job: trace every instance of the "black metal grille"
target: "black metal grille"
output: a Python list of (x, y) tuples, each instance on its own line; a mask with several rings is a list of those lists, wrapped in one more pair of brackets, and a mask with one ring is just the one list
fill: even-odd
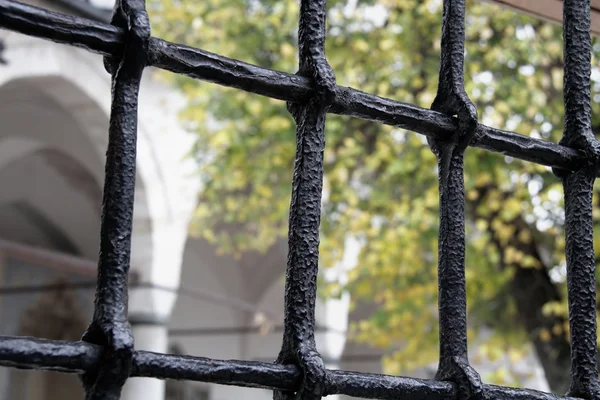
[[(325, 0), (301, 0), (299, 31), (300, 68), (296, 75), (270, 70), (152, 37), (144, 0), (118, 0), (110, 25), (45, 10), (10, 0), (0, 0), (0, 26), (17, 32), (83, 48), (104, 55), (106, 69), (112, 76), (112, 104), (106, 165), (99, 264), (94, 317), (81, 342), (65, 342), (22, 337), (0, 337), (0, 365), (19, 368), (44, 369), (80, 374), (88, 400), (118, 400), (124, 383), (131, 376), (189, 380), (272, 389), (275, 399), (318, 399), (331, 393), (378, 399), (567, 399), (547, 393), (482, 384), (479, 374), (469, 365), (467, 354), (464, 255), (465, 251), (463, 154), (470, 145), (552, 167), (565, 186), (566, 245), (572, 364), (569, 396), (600, 400), (596, 355), (595, 263), (592, 226), (592, 186), (600, 167), (600, 145), (591, 132), (590, 89), (591, 58), (590, 0), (564, 0), (564, 76), (565, 130), (560, 145), (477, 124), (477, 111), (465, 92), (463, 78), (465, 0), (444, 0), (440, 78), (437, 96), (430, 110), (335, 85), (335, 76), (325, 57)], [(127, 317), (127, 290), (136, 159), (137, 101), (141, 76), (147, 65), (286, 101), (297, 126), (297, 149), (292, 187), (283, 344), (279, 357), (274, 363), (231, 361), (136, 351)], [(410, 130), (425, 135), (439, 162), (440, 205), (439, 266), (440, 361), (436, 381), (326, 369), (314, 343), (314, 321), (325, 132), (325, 119), (327, 112), (353, 116)]]

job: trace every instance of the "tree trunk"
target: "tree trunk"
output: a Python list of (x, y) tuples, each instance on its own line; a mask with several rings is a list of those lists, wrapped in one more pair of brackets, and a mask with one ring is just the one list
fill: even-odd
[(570, 381), (569, 377), (570, 365), (570, 347), (565, 335), (552, 335), (548, 341), (542, 340), (539, 333), (544, 328), (551, 332), (553, 327), (557, 324), (563, 325), (564, 321), (562, 318), (543, 316), (542, 311), (543, 306), (546, 302), (559, 300), (559, 296), (555, 286), (550, 280), (545, 269), (527, 268), (517, 267), (510, 285), (511, 292), (517, 305), (520, 321), (530, 336), (539, 360), (544, 370), (547, 381), (552, 391), (559, 394), (565, 394), (568, 390)]
[[(492, 241), (500, 255), (500, 262), (499, 269), (511, 268), (515, 271), (508, 288), (516, 305), (518, 312), (519, 323), (523, 326), (530, 338), (545, 373), (546, 378), (552, 391), (559, 394), (565, 394), (568, 390), (570, 382), (570, 347), (566, 334), (554, 334), (544, 337), (539, 335), (544, 329), (551, 333), (557, 324), (562, 328), (565, 321), (562, 317), (543, 315), (542, 310), (544, 305), (549, 302), (562, 301), (561, 296), (556, 286), (551, 280), (535, 242), (533, 231), (520, 216), (507, 223), (515, 228), (515, 232), (508, 241), (500, 239), (498, 234), (493, 227), (492, 221), (499, 217), (497, 212), (486, 216), (479, 215), (476, 208), (490, 190), (499, 190), (495, 187), (489, 186), (479, 189), (478, 199), (470, 205), (475, 217), (487, 220), (488, 232), (492, 236)], [(507, 247), (513, 247), (528, 256), (535, 258), (539, 263), (538, 267), (524, 267), (517, 263), (506, 263), (504, 255)], [(525, 242), (518, 239), (522, 231), (528, 231), (531, 240)], [(506, 197), (511, 194), (501, 194)]]

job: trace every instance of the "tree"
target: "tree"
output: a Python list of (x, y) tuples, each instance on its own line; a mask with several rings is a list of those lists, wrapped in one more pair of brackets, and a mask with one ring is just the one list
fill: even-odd
[[(329, 284), (328, 295), (349, 289), (355, 301), (376, 301), (379, 310), (355, 327), (355, 338), (382, 347), (398, 348), (386, 364), (390, 372), (403, 372), (438, 359), (437, 308), (437, 266), (438, 194), (435, 158), (422, 135), (351, 118), (330, 115), (327, 122), (325, 159), (327, 196), (323, 207), (321, 257), (323, 267), (334, 265), (341, 257), (346, 238), (350, 235), (361, 243), (358, 266), (349, 272), (347, 284)], [(484, 326), (493, 328), (495, 334), (480, 347), (478, 356), (493, 358), (506, 353), (519, 359), (528, 344), (533, 344), (553, 391), (565, 392), (568, 385), (569, 352), (565, 278), (563, 194), (560, 181), (545, 167), (476, 149), (468, 149), (465, 158), (467, 210), (467, 290), (470, 324), (474, 331)], [(182, 119), (199, 135), (191, 155), (199, 159), (204, 187), (197, 212), (194, 233), (219, 245), (221, 251), (239, 254), (247, 250), (265, 250), (286, 233), (295, 143), (293, 121), (282, 102), (185, 78), (170, 77), (190, 99)], [(486, 3), (469, 1), (467, 16), (466, 90), (478, 108), (479, 122), (556, 142), (562, 136), (562, 30), (559, 26)], [(343, 1), (329, 1), (327, 53), (339, 84), (428, 108), (436, 94), (441, 26), (441, 0), (405, 0)], [(165, 0), (153, 17), (155, 33), (171, 41), (180, 42), (269, 68), (295, 73), (298, 64), (296, 52), (298, 1), (253, 0)], [(592, 94), (596, 101), (600, 95), (600, 71), (594, 68)], [(487, 380), (504, 383), (515, 377), (502, 370)], [(600, 53), (600, 45), (595, 44), (594, 58)], [(593, 104), (596, 124), (599, 106)], [(223, 228), (234, 223), (237, 230)], [(594, 214), (596, 225), (600, 208)]]

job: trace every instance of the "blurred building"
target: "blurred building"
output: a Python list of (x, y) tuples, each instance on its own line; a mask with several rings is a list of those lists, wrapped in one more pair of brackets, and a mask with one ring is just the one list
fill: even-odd
[[(110, 77), (103, 68), (102, 57), (79, 49), (0, 30), (5, 65), (0, 65), (0, 187), (0, 262), (0, 335), (30, 335), (53, 339), (78, 340), (91, 318), (100, 226), (100, 213), (110, 102)], [(283, 278), (286, 262), (287, 242), (281, 241), (265, 254), (247, 254), (239, 260), (217, 255), (209, 243), (188, 236), (188, 226), (200, 187), (192, 161), (183, 159), (194, 138), (180, 126), (176, 114), (185, 102), (176, 92), (157, 81), (151, 67), (145, 73), (140, 93), (137, 173), (129, 313), (137, 349), (217, 358), (274, 361), (281, 343), (283, 314)], [(348, 300), (320, 301), (317, 307), (317, 346), (329, 367), (380, 373), (381, 351), (347, 342)], [(132, 378), (123, 390), (123, 400), (227, 400), (272, 398), (268, 391), (186, 382), (164, 382), (152, 379)], [(77, 377), (48, 372), (1, 369), (0, 374), (0, 400), (78, 400), (84, 398)], [(33, 5), (103, 21), (110, 20), (112, 0), (27, 0)], [(540, 3), (561, 3), (556, 0), (514, 1), (500, 1), (537, 10)], [(358, 308), (350, 317), (360, 319), (369, 310)], [(434, 369), (418, 372), (423, 377), (433, 377)], [(538, 11), (554, 10), (551, 6)]]

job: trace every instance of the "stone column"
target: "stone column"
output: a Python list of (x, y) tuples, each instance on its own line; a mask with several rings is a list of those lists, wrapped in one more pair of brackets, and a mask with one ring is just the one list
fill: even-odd
[[(168, 350), (168, 323), (167, 319), (158, 315), (144, 314), (130, 314), (129, 319), (131, 324), (134, 337), (136, 350), (143, 350), (161, 353), (166, 353)], [(163, 380), (148, 378), (130, 378), (124, 386), (121, 398), (123, 400), (165, 400), (165, 381)]]
[[(348, 320), (350, 300), (349, 296), (346, 292), (340, 299), (317, 300), (317, 315), (316, 322), (319, 329), (315, 334), (316, 338), (317, 347), (324, 360), (327, 369), (340, 369), (340, 361), (343, 354), (347, 338), (346, 333), (348, 325)], [(339, 395), (329, 395), (326, 400), (340, 400), (343, 398)]]

